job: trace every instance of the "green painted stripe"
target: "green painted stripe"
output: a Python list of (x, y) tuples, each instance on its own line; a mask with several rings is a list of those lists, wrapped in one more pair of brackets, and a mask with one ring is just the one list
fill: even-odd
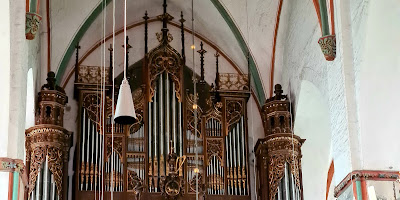
[(19, 180), (19, 173), (17, 172), (13, 172), (13, 185), (12, 200), (18, 200)]
[(319, 7), (320, 11), (321, 19), (322, 36), (325, 36), (330, 34), (329, 28), (329, 24), (328, 20), (326, 0), (319, 0)]
[(356, 186), (357, 198), (358, 200), (362, 200), (363, 198), (362, 199), (362, 194), (361, 181), (356, 181)]
[(29, 12), (36, 13), (37, 4), (37, 0), (31, 0), (30, 3), (30, 5)]
[[(219, 0), (209, 0), (212, 2), (226, 22), (230, 28), (240, 46), (241, 49), (245, 57), (247, 57), (248, 49), (249, 49), (245, 41), (238, 28), (226, 10), (220, 2)], [(250, 56), (250, 72), (255, 86), (256, 94), (258, 100), (261, 105), (265, 102), (265, 94), (262, 85), (260, 77), (257, 70), (253, 56)]]
[[(99, 4), (93, 11), (80, 28), (73, 39), (64, 55), (62, 60), (59, 66), (56, 77), (58, 85), (60, 82), (64, 74), (67, 67), (68, 63), (72, 56), (75, 50), (75, 46), (81, 39), (86, 32), (94, 21), (99, 16), (103, 9), (103, 7), (102, 3), (99, 3)], [(106, 2), (106, 6), (107, 5), (112, 1), (110, 0), (103, 0)]]

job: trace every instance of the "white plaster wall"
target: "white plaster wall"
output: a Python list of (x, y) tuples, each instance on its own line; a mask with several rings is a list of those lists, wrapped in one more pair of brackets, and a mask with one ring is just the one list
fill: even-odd
[(256, 177), (254, 177), (258, 174), (255, 172), (255, 155), (254, 151), (255, 143), (256, 145), (258, 139), (263, 138), (265, 134), (260, 113), (257, 106), (256, 101), (253, 97), (250, 97), (250, 98), (247, 104), (248, 124), (248, 145), (249, 151), (248, 153), (250, 169), (250, 187), (252, 190), (250, 191), (251, 197), (252, 200), (255, 200), (257, 196), (256, 189)]
[[(275, 80), (281, 80), (285, 91), (290, 91), (292, 100), (295, 104), (296, 113), (299, 108), (298, 104), (301, 81), (305, 80), (309, 81), (317, 87), (321, 93), (323, 101), (328, 102), (330, 127), (332, 138), (332, 155), (336, 166), (335, 173), (334, 183), (339, 183), (352, 169), (352, 165), (351, 142), (359, 142), (350, 139), (349, 126), (347, 112), (347, 104), (351, 96), (346, 96), (345, 84), (351, 83), (354, 79), (349, 80), (344, 78), (343, 63), (342, 34), (341, 23), (338, 19), (336, 30), (337, 34), (337, 56), (334, 62), (327, 62), (324, 58), (319, 46), (317, 42), (321, 34), (315, 9), (312, 1), (295, 1), (283, 6), (289, 9), (289, 11), (283, 11), (284, 17), (280, 24), (284, 31), (278, 33), (277, 54), (278, 58), (282, 56), (283, 59), (277, 59), (276, 68), (282, 68), (281, 73), (278, 69)], [(308, 180), (304, 179), (304, 184), (307, 184)], [(328, 160), (327, 167), (330, 164)], [(309, 170), (304, 168), (302, 170)]]
[(400, 84), (400, 56), (399, 52), (400, 38), (399, 39), (400, 29), (398, 23), (400, 19), (400, 2), (395, 0), (384, 0), (385, 3), (374, 1), (370, 2), (366, 32), (365, 55), (363, 64), (360, 70), (360, 108), (362, 144), (364, 163), (363, 168), (368, 169), (385, 170), (392, 166), (394, 170), (400, 170), (400, 160), (397, 158), (400, 151), (400, 147), (398, 143), (400, 129), (398, 114), (400, 110), (398, 103), (400, 99), (400, 94), (398, 87)]
[(274, 30), (276, 22), (276, 18), (278, 10), (279, 0), (274, 1), (256, 0), (247, 0), (243, 1), (231, 0), (220, 0), (238, 27), (249, 46), (254, 57), (257, 66), (266, 96), (267, 99), (269, 96), (271, 62), (274, 36)]
[[(8, 141), (8, 133), (9, 103), (9, 96), (6, 94), (9, 94), (10, 78), (9, 74), (10, 74), (11, 61), (10, 56), (11, 52), (10, 51), (11, 40), (10, 39), (10, 24), (11, 26), (10, 17), (10, 1), (0, 1), (0, 23), (3, 27), (0, 29), (0, 46), (3, 48), (0, 48), (0, 65), (1, 63), (0, 72), (1, 76), (0, 80), (1, 88), (1, 93), (4, 94), (4, 98), (0, 98), (0, 125), (2, 131), (0, 133), (1, 140), (0, 141), (0, 157), (7, 157)], [(9, 173), (0, 172), (0, 199), (8, 199), (8, 191)]]
[(331, 136), (328, 104), (317, 87), (308, 81), (302, 81), (296, 113), (294, 127), (294, 133), (302, 138), (306, 139), (306, 140), (302, 147), (302, 173), (303, 185), (304, 199), (325, 199), (326, 195), (326, 182), (331, 159)]
[[(56, 72), (59, 66), (59, 64), (69, 44), (78, 30), (86, 19), (91, 13), (96, 6), (102, 1), (98, 0), (67, 0), (69, 1), (61, 0), (54, 0), (50, 2), (50, 17), (51, 39), (51, 70)], [(47, 51), (47, 41), (43, 41), (46, 43), (42, 48)], [(43, 63), (47, 63), (47, 58), (48, 57), (44, 57)], [(45, 10), (42, 10), (42, 14), (46, 12)], [(44, 67), (45, 70), (47, 68), (47, 64)], [(46, 20), (44, 14), (44, 22)], [(43, 28), (47, 25), (43, 24)], [(47, 35), (47, 30), (45, 30), (45, 31)]]

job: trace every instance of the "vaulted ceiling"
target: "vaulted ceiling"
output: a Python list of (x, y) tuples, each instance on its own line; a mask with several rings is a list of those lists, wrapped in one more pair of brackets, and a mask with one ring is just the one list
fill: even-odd
[[(253, 81), (252, 88), (256, 98), (262, 104), (269, 93), (270, 88), (271, 64), (277, 15), (281, 1), (265, 0), (249, 0), (245, 1), (231, 0), (194, 0), (194, 22), (195, 32), (207, 39), (228, 57), (232, 60), (242, 73), (248, 73), (247, 53), (250, 48), (250, 69)], [(112, 32), (112, 19), (113, 1), (106, 0), (106, 12), (103, 12), (104, 4), (97, 0), (51, 0), (50, 5), (50, 19), (51, 35), (50, 39), (51, 47), (51, 69), (57, 72), (57, 76), (60, 81), (65, 81), (68, 72), (74, 67), (74, 47), (79, 40), (83, 53), (103, 38), (103, 34), (109, 36)], [(136, 0), (127, 2), (127, 24), (133, 24), (141, 21), (145, 11), (149, 12), (149, 17), (154, 17), (162, 13), (162, 0)], [(186, 20), (185, 26), (191, 30), (191, 18), (192, 0), (168, 0), (168, 13), (175, 17), (173, 21), (178, 23), (182, 11)], [(115, 0), (116, 14), (115, 18), (117, 31), (123, 27), (123, 0)], [(103, 19), (106, 14), (106, 25), (105, 34), (103, 32)], [(133, 43), (141, 43), (134, 40), (144, 40), (140, 38), (134, 38)], [(189, 35), (186, 40), (190, 42)]]

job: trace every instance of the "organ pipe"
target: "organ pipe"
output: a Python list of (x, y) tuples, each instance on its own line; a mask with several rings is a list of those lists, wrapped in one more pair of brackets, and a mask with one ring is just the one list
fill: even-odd
[(176, 148), (177, 147), (176, 142), (176, 112), (175, 113), (176, 105), (176, 100), (175, 95), (176, 97), (175, 88), (175, 83), (172, 83), (172, 105), (173, 109), (172, 116), (172, 121), (173, 127), (172, 125), (173, 141), (173, 146)]
[[(166, 147), (166, 154), (165, 159), (167, 156), (168, 152), (170, 148), (169, 146), (170, 140), (170, 109), (167, 108), (170, 106), (170, 85), (169, 76), (167, 72), (166, 74), (166, 79), (165, 83), (166, 87), (166, 108), (167, 106), (166, 113), (166, 141), (165, 139)], [(165, 173), (167, 173), (166, 162), (166, 158), (165, 161)], [(172, 113), (174, 113), (175, 109), (173, 105), (172, 106)], [(173, 97), (174, 99), (174, 96)]]
[[(164, 107), (163, 100), (163, 96), (165, 91), (163, 88), (163, 84), (164, 80), (163, 78), (163, 74), (160, 75), (159, 84), (159, 95), (160, 93), (159, 100), (159, 114), (160, 120), (158, 121), (162, 122), (160, 124), (160, 140), (159, 138), (160, 144), (160, 159), (158, 164), (159, 168), (159, 174), (163, 175), (165, 176), (163, 168), (164, 166), (164, 143), (163, 139), (164, 133), (164, 118), (163, 111)], [(168, 109), (169, 108), (165, 109), (168, 110)]]

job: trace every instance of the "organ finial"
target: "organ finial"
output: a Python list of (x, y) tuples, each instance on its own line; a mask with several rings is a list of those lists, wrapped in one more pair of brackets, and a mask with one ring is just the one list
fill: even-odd
[[(129, 36), (126, 36), (126, 46), (127, 44), (126, 53), (126, 72), (128, 72), (129, 60), (129, 49), (133, 47), (129, 44)], [(121, 46), (124, 47), (124, 45)], [(129, 80), (129, 77), (128, 78)]]
[(181, 10), (181, 19), (179, 20), (181, 23), (181, 35), (182, 51), (182, 56), (185, 64), (186, 59), (185, 54), (185, 44), (184, 39), (185, 41), (184, 32), (184, 22), (186, 21), (183, 17), (183, 13)]
[(147, 11), (146, 10), (145, 15), (143, 18), (145, 21), (145, 56), (148, 52), (148, 19), (149, 19)]
[(75, 69), (75, 82), (78, 82), (78, 76), (79, 72), (78, 67), (79, 51), (79, 49), (82, 47), (78, 44), (80, 43), (78, 42), (75, 47), (76, 49), (76, 54)]
[(217, 51), (214, 56), (216, 57), (216, 71), (215, 84), (216, 90), (219, 90), (219, 57), (220, 55), (218, 51)]
[(202, 41), (200, 45), (201, 49), (197, 51), (200, 55), (201, 61), (200, 59), (201, 65), (201, 76), (200, 81), (203, 82), (204, 82), (205, 78), (204, 80), (204, 55), (207, 51), (203, 49), (203, 43)]

